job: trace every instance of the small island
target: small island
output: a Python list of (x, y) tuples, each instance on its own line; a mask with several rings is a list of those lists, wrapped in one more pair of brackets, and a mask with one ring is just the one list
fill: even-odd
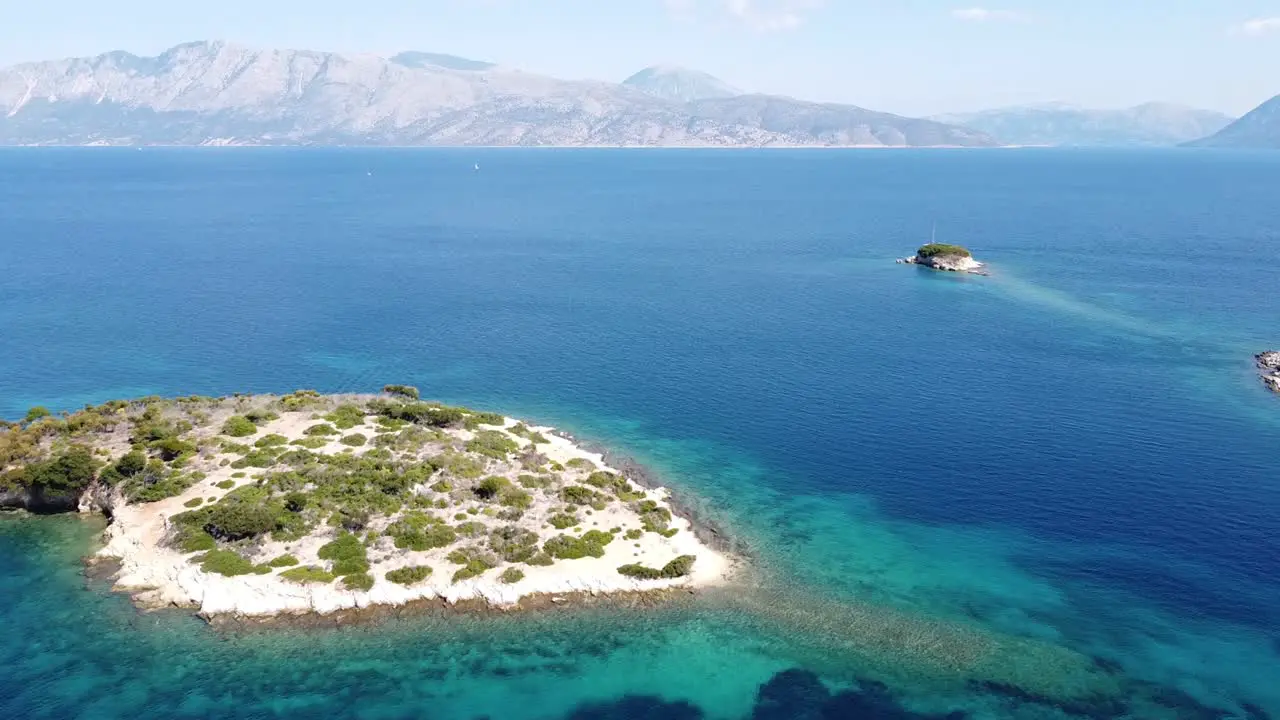
[(674, 512), (667, 489), (642, 486), (551, 428), (533, 426), (496, 414), (422, 401), (416, 388), (395, 385), (378, 395), (327, 396), (304, 390), (281, 396), (150, 398), (114, 401), (59, 415), (34, 407), (21, 422), (0, 424), (0, 507), (41, 513), (102, 512), (111, 520), (97, 558), (119, 563), (113, 581), (144, 607), (190, 607), (206, 618), (319, 613), (428, 600), (453, 604), (469, 599), (509, 608), (534, 595), (564, 603), (565, 596), (691, 588), (721, 583), (730, 572), (729, 558), (698, 539), (691, 522)]
[(1270, 350), (1255, 355), (1255, 362), (1264, 384), (1274, 392), (1280, 393), (1280, 351)]
[(930, 243), (918, 248), (916, 255), (898, 260), (899, 264), (912, 264), (919, 265), (942, 271), (984, 274), (982, 263), (977, 262), (967, 248), (956, 245), (937, 243)]

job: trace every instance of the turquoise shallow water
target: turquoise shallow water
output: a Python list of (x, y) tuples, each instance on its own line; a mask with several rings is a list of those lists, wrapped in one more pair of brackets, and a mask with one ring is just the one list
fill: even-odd
[[(1259, 387), (1248, 356), (1275, 343), (1277, 270), (1253, 260), (1276, 239), (1280, 156), (1167, 152), (701, 153), (570, 151), (0, 151), (0, 260), (8, 270), (0, 291), (0, 415), (15, 416), (35, 402), (65, 408), (121, 395), (367, 389), (405, 380), (442, 399), (503, 410), (567, 428), (640, 460), (750, 549), (758, 571), (745, 586), (683, 606), (639, 612), (587, 610), (508, 618), (415, 618), (344, 630), (213, 631), (184, 613), (141, 614), (78, 573), (97, 528), (70, 518), (0, 519), (0, 611), (6, 628), (0, 713), (36, 717), (901, 717), (963, 713), (971, 717), (1257, 717), (1280, 714), (1277, 559), (1280, 404)], [(941, 276), (888, 262), (913, 248), (937, 218), (940, 238), (968, 244), (994, 267), (992, 278)]]

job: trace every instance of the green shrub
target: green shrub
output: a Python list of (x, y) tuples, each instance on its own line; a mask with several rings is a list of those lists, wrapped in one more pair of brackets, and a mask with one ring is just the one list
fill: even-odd
[(299, 560), (294, 556), (290, 554), (283, 554), (267, 562), (266, 565), (273, 568), (282, 568), (296, 566), (299, 564)]
[(173, 471), (166, 471), (162, 464), (157, 467), (150, 467), (140, 475), (129, 481), (124, 491), (125, 497), (132, 502), (149, 503), (180, 495), (192, 486), (196, 480), (194, 475), (183, 475)]
[(507, 569), (500, 575), (500, 582), (507, 584), (514, 584), (524, 579), (525, 574), (522, 570), (512, 567)]
[(237, 469), (249, 467), (260, 468), (269, 468), (276, 464), (279, 456), (275, 450), (270, 448), (264, 449), (256, 449), (251, 451), (243, 457), (231, 463), (231, 467)]
[(431, 489), (440, 493), (450, 493), (453, 489), (453, 485), (446, 480), (441, 480), (432, 485), (431, 484)]
[(456, 477), (467, 479), (479, 478), (483, 472), (485, 465), (477, 458), (455, 453), (445, 453), (432, 459), (431, 463), (436, 467), (443, 468)]
[(216, 483), (215, 487), (222, 489), (229, 489), (233, 488), (236, 484), (234, 480), (228, 479)]
[(360, 447), (365, 445), (367, 441), (367, 437), (360, 433), (352, 433), (341, 438), (341, 443), (348, 446), (355, 447)]
[(643, 536), (644, 531), (639, 529), (632, 529), (625, 532), (624, 538), (628, 540), (637, 540)]
[(333, 423), (338, 429), (343, 430), (351, 429), (364, 423), (366, 415), (365, 411), (357, 406), (349, 404), (343, 404), (334, 409), (332, 412), (325, 416), (325, 419)]
[(464, 566), (453, 574), (452, 582), (456, 582), (478, 576), (497, 565), (495, 560), (477, 548), (459, 548), (451, 552), (447, 558), (450, 562)]
[(350, 590), (367, 591), (373, 587), (375, 581), (372, 575), (364, 572), (348, 574), (343, 577), (342, 583), (345, 588)]
[(531, 566), (550, 566), (554, 564), (555, 560), (547, 553), (544, 551), (537, 553), (531, 558), (524, 563)]
[(569, 468), (591, 470), (596, 470), (596, 465), (592, 461), (586, 458), (573, 458), (565, 463), (565, 466)]
[(480, 425), (501, 426), (505, 424), (505, 417), (501, 414), (489, 412), (481, 412), (467, 411), (470, 413), (465, 417), (464, 424), (468, 429), (474, 429)]
[(580, 505), (595, 505), (605, 501), (605, 497), (585, 486), (577, 485), (572, 485), (564, 488), (561, 492), (561, 496), (564, 501), (571, 504)]
[(655, 501), (649, 500), (640, 503), (634, 508), (640, 516), (642, 525), (644, 530), (661, 534), (666, 533), (672, 517), (671, 513), (667, 508), (659, 506)]
[(418, 551), (424, 551), (436, 548), (447, 547), (457, 541), (457, 532), (436, 517), (420, 512), (410, 512), (389, 526), (385, 534), (392, 537), (397, 548)]
[(304, 432), (305, 435), (314, 437), (325, 436), (330, 436), (339, 434), (338, 429), (327, 423), (318, 423), (307, 428)]
[(175, 545), (183, 553), (201, 552), (216, 549), (216, 543), (214, 538), (202, 530), (191, 528), (181, 528), (179, 532)]
[(521, 490), (511, 488), (499, 494), (498, 499), (499, 503), (504, 506), (522, 511), (532, 506), (533, 498), (531, 494)]
[(458, 408), (452, 408), (432, 403), (413, 402), (400, 404), (386, 403), (370, 403), (370, 409), (383, 416), (402, 421), (438, 427), (454, 426), (463, 421), (466, 416), (465, 412)]
[(51, 412), (46, 408), (42, 406), (34, 406), (28, 410), (23, 420), (23, 423), (28, 425), (36, 421), (44, 418), (51, 417)]
[(390, 571), (385, 574), (387, 580), (394, 583), (407, 586), (416, 584), (425, 580), (432, 574), (432, 568), (428, 566), (410, 566)]
[(553, 514), (548, 519), (548, 523), (557, 529), (563, 530), (580, 524), (580, 520), (576, 514), (562, 513)]
[(390, 384), (383, 387), (384, 393), (414, 400), (420, 399), (420, 391), (415, 387), (406, 385)]
[(691, 555), (685, 555), (676, 558), (669, 562), (661, 569), (655, 569), (639, 564), (630, 564), (621, 566), (617, 569), (620, 574), (639, 579), (672, 579), (687, 576), (692, 570), (696, 557)]
[[(458, 535), (474, 538), (479, 536), (488, 531), (488, 526), (481, 522), (475, 521), (469, 521), (461, 523), (454, 528)], [(461, 517), (465, 519), (467, 515), (461, 513)]]
[(184, 507), (191, 508), (195, 508), (199, 507), (204, 503), (204, 499), (201, 497), (197, 497), (186, 501), (184, 504)]
[(255, 441), (255, 447), (262, 448), (278, 447), (287, 445), (289, 441), (285, 436), (277, 434), (269, 434)]
[(284, 508), (288, 511), (294, 513), (302, 512), (311, 502), (310, 496), (303, 492), (299, 491), (291, 491), (284, 496)]
[(332, 582), (335, 578), (333, 574), (317, 566), (302, 566), (283, 571), (279, 575), (282, 579), (301, 584), (317, 583), (320, 584)]
[(125, 454), (116, 462), (115, 467), (118, 473), (126, 478), (132, 477), (140, 473), (145, 469), (146, 463), (146, 455), (142, 452), (135, 449)]
[(588, 557), (603, 557), (605, 553), (604, 547), (613, 540), (613, 536), (607, 533), (591, 530), (578, 539), (564, 535), (559, 535), (548, 540), (543, 546), (544, 550), (553, 557), (559, 559), (578, 559)]
[(89, 449), (81, 446), (73, 446), (52, 459), (27, 465), (23, 473), (23, 480), (27, 486), (41, 489), (47, 497), (72, 498), (77, 496), (95, 479), (99, 463)]
[(478, 497), (485, 500), (493, 499), (506, 492), (512, 489), (512, 484), (507, 478), (499, 476), (491, 476), (486, 478), (474, 488), (473, 492)]
[(233, 415), (224, 422), (221, 430), (222, 434), (232, 437), (247, 437), (256, 434), (257, 430), (257, 426), (249, 418), (239, 415)]
[(244, 414), (245, 417), (256, 425), (263, 424), (278, 419), (279, 415), (265, 408), (257, 408), (248, 410)]
[(333, 561), (331, 571), (336, 576), (354, 575), (368, 572), (369, 567), (367, 556), (367, 550), (356, 536), (348, 532), (342, 532), (333, 540), (320, 547), (317, 555), (320, 559)]
[(507, 459), (509, 455), (519, 449), (519, 445), (503, 432), (492, 430), (481, 430), (476, 433), (474, 438), (466, 443), (466, 450), (496, 459), (503, 460)]
[(514, 563), (529, 561), (538, 551), (538, 537), (536, 533), (512, 525), (499, 528), (491, 532), (489, 539), (489, 543), (492, 550), (505, 561)]
[(956, 245), (936, 243), (930, 243), (918, 248), (917, 255), (922, 258), (928, 258), (938, 256), (950, 256), (971, 257), (971, 252), (966, 248)]
[(292, 441), (291, 445), (305, 448), (310, 450), (314, 450), (322, 448), (328, 444), (328, 440), (320, 437), (308, 437)]
[(288, 395), (281, 397), (279, 402), (288, 411), (298, 411), (317, 406), (322, 405), (324, 401), (316, 390), (300, 389)]
[(252, 562), (235, 552), (230, 550), (212, 549), (197, 558), (193, 558), (193, 562), (198, 559), (202, 569), (206, 572), (229, 576), (238, 576), (251, 574), (258, 572)]
[(204, 530), (216, 538), (236, 540), (258, 536), (274, 530), (279, 526), (278, 511), (260, 498), (247, 495), (237, 495), (240, 491), (257, 488), (246, 487), (229, 493), (219, 502), (208, 508)]
[(377, 422), (379, 427), (388, 431), (396, 431), (410, 424), (408, 421), (403, 420), (386, 416), (379, 416)]
[(527, 489), (540, 489), (549, 487), (554, 479), (550, 476), (542, 475), (520, 474), (517, 479), (520, 485)]

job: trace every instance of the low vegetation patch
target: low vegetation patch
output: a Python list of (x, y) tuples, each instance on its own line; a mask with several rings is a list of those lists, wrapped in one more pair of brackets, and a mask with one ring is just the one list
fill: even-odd
[(595, 530), (591, 530), (577, 538), (565, 535), (559, 535), (550, 539), (544, 543), (543, 548), (549, 555), (555, 558), (568, 560), (589, 557), (603, 558), (606, 546), (614, 540), (611, 534)]
[(369, 566), (366, 547), (356, 536), (349, 532), (342, 532), (335, 539), (320, 547), (318, 554), (319, 559), (332, 561), (330, 572), (336, 576), (360, 575), (368, 572)]
[(333, 574), (317, 566), (302, 566), (283, 571), (279, 575), (281, 578), (291, 582), (302, 584), (324, 584), (332, 582), (335, 578)]
[(925, 258), (940, 256), (948, 256), (971, 257), (971, 253), (967, 248), (957, 245), (937, 243), (930, 243), (919, 248), (917, 252), (917, 256)]
[(324, 419), (330, 422), (339, 430), (345, 430), (353, 428), (363, 424), (367, 413), (360, 407), (350, 404), (343, 404), (334, 409), (332, 412), (324, 416)]
[(205, 572), (229, 576), (238, 576), (252, 574), (266, 574), (271, 571), (269, 567), (256, 565), (236, 552), (229, 550), (214, 549), (192, 559), (193, 562), (197, 562)]
[(385, 534), (392, 537), (397, 548), (415, 551), (426, 551), (431, 549), (447, 547), (456, 542), (458, 538), (457, 532), (443, 521), (436, 517), (420, 511), (415, 511), (406, 514), (387, 528)]
[(385, 576), (388, 581), (398, 584), (407, 586), (419, 583), (427, 579), (433, 572), (431, 567), (427, 566), (410, 566), (386, 572)]
[(368, 591), (373, 587), (375, 580), (373, 576), (366, 572), (364, 573), (354, 573), (343, 576), (342, 584), (346, 589), (360, 591)]
[(265, 564), (269, 567), (276, 568), (282, 568), (296, 566), (299, 564), (299, 560), (294, 556), (290, 554), (283, 554), (272, 559)]
[(248, 437), (257, 433), (257, 426), (247, 417), (240, 415), (233, 415), (224, 422), (221, 430), (222, 434), (232, 437)]
[(420, 399), (420, 393), (417, 387), (393, 384), (384, 386), (383, 392), (392, 395), (414, 400)]
[(617, 570), (621, 574), (632, 578), (650, 580), (659, 579), (672, 579), (687, 576), (692, 570), (696, 557), (691, 555), (684, 555), (676, 558), (660, 569), (656, 569), (639, 564), (631, 564), (620, 566)]
[(476, 577), (497, 566), (497, 561), (481, 549), (474, 548), (460, 548), (453, 551), (447, 556), (449, 562), (464, 566), (455, 572), (452, 578), (452, 583)]
[(358, 433), (352, 433), (341, 438), (340, 442), (344, 445), (355, 447), (360, 447), (366, 445), (368, 438), (364, 434)]
[(536, 533), (510, 524), (490, 532), (489, 545), (493, 552), (505, 561), (513, 563), (526, 562), (537, 554), (539, 537)]
[(524, 579), (525, 573), (518, 568), (512, 567), (506, 569), (500, 576), (500, 581), (505, 584), (514, 584)]
[(581, 521), (576, 514), (561, 512), (553, 515), (548, 518), (548, 523), (557, 529), (564, 530), (579, 525)]
[(467, 451), (476, 453), (499, 460), (504, 460), (519, 449), (519, 445), (504, 432), (493, 430), (480, 430), (474, 435), (476, 436), (465, 445)]

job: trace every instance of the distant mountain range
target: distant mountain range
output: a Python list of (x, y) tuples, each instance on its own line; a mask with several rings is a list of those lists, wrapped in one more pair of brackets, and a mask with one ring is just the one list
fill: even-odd
[(1188, 144), (1197, 147), (1209, 147), (1255, 149), (1280, 149), (1280, 95), (1269, 100), (1213, 135)]
[(1121, 110), (1103, 110), (1087, 109), (1060, 103), (1018, 106), (965, 114), (950, 114), (931, 117), (935, 121), (966, 126), (991, 135), (1008, 144), (1023, 145), (1079, 146), (1172, 146), (1213, 135), (1231, 123), (1233, 118), (1217, 112), (1164, 103), (1149, 103)]
[(117, 51), (93, 57), (22, 64), (0, 70), (0, 145), (277, 145), (340, 144), (363, 145), (768, 146), (991, 146), (999, 143), (982, 131), (843, 105), (813, 103), (782, 97), (743, 94), (704, 73), (653, 67), (621, 83), (560, 80), (448, 55), (407, 51), (391, 58), (296, 50), (258, 50), (220, 42), (196, 42), (176, 46), (153, 58)]

